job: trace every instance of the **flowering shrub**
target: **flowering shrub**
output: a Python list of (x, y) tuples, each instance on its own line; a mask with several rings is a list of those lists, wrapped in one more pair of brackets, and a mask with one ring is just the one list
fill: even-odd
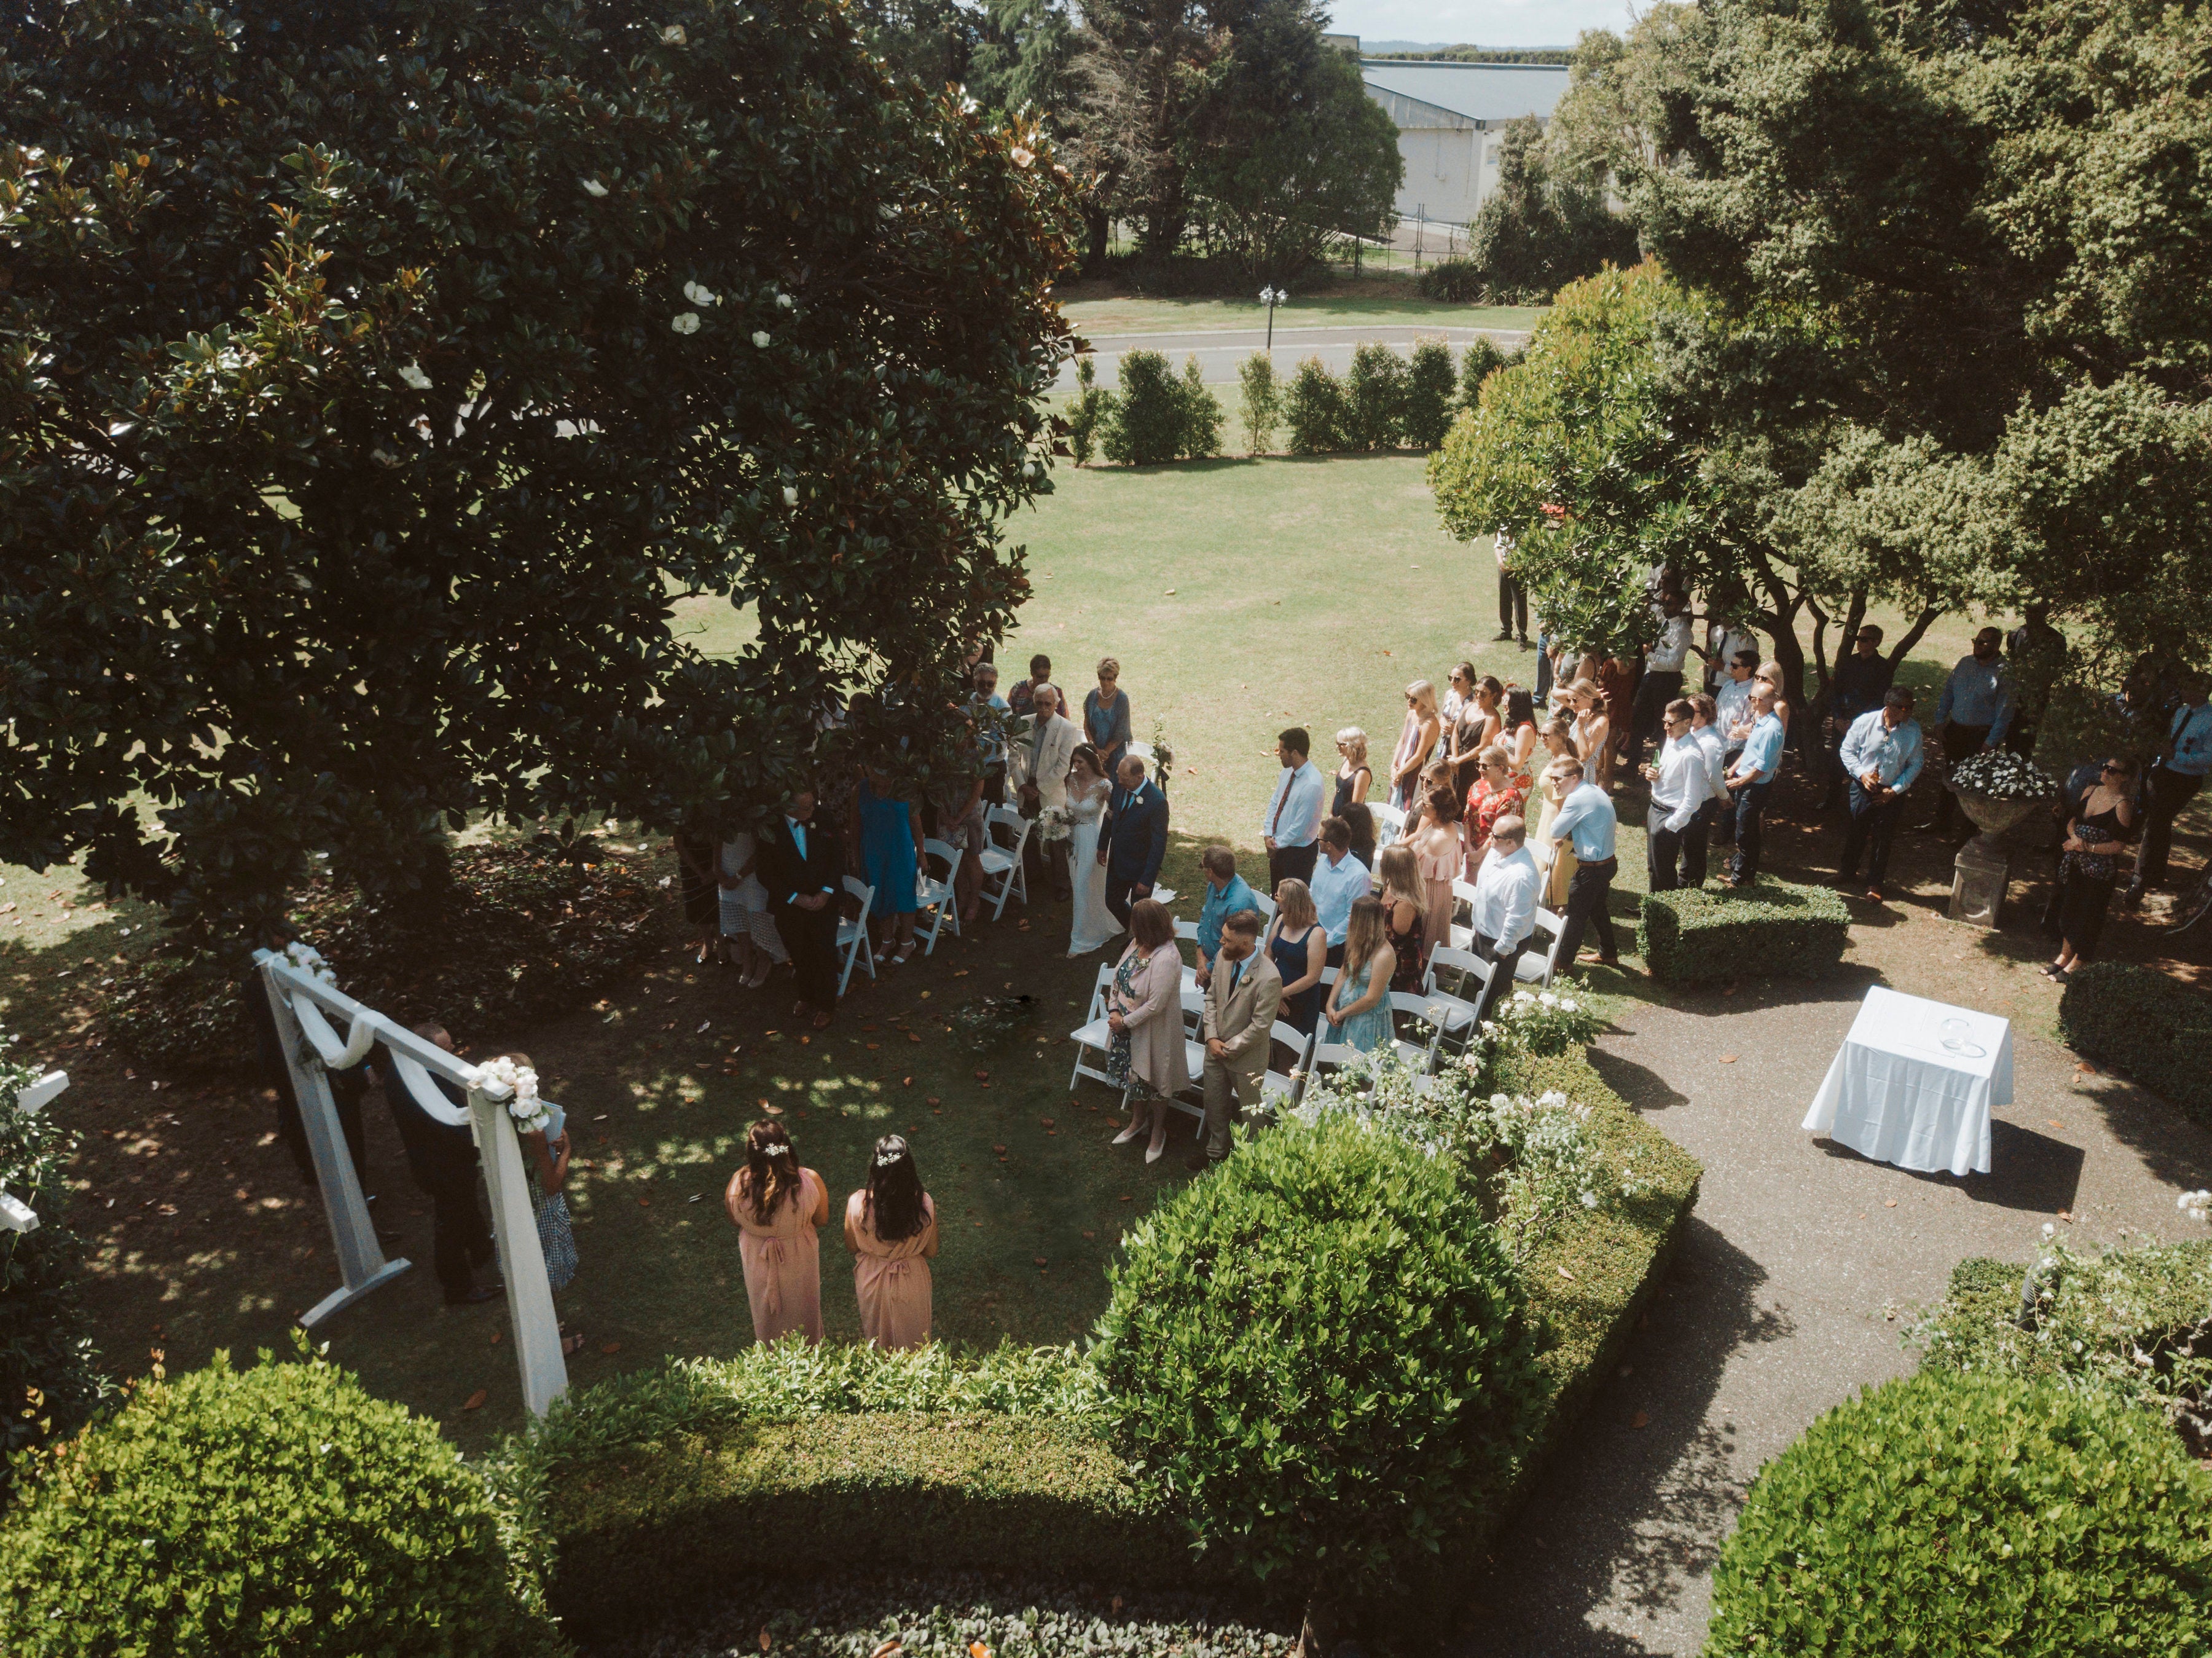
[(1534, 992), (1522, 987), (1496, 1005), (1483, 1034), (1486, 1040), (1507, 1042), (1532, 1056), (1548, 1057), (1587, 1047), (1595, 1040), (1604, 1021), (1586, 989), (1571, 981), (1562, 981), (1559, 989)]
[(2002, 749), (1989, 749), (1951, 768), (1948, 782), (1956, 792), (2000, 799), (2041, 799), (2056, 793), (2057, 781), (2027, 757)]

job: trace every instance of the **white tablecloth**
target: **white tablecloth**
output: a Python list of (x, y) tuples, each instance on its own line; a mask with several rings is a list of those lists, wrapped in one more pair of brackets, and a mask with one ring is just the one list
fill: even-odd
[(1872, 1158), (1917, 1171), (1990, 1172), (1990, 1110), (2013, 1100), (2013, 1054), (2008, 1020), (1901, 993), (1878, 986), (1869, 988), (1853, 1025), (1817, 1093), (1802, 1126)]

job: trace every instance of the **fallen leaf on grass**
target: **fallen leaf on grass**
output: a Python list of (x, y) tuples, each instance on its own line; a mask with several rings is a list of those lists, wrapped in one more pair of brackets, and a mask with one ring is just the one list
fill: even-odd
[(1637, 1411), (1631, 1418), (1631, 1425), (1632, 1429), (1642, 1430), (1650, 1424), (1650, 1418), (1647, 1412)]
[(1044, 1267), (1048, 1264), (1046, 1257), (1036, 1257), (1034, 1263), (1040, 1267)]
[(995, 1153), (1003, 1154), (1006, 1151), (1007, 1148), (1004, 1144), (994, 1145), (993, 1150)]
[(1122, 1194), (1119, 1200), (1125, 1203), (1132, 1202), (1133, 1200), (1133, 1194)]
[(975, 1080), (979, 1082), (984, 1082), (988, 1080), (991, 1073), (988, 1069), (978, 1069), (974, 1073)]
[(488, 1389), (479, 1388), (467, 1398), (461, 1407), (465, 1411), (474, 1411), (483, 1406), (488, 1400)]
[(619, 1351), (623, 1345), (619, 1339), (605, 1341), (601, 1346), (601, 1351), (605, 1354), (612, 1354)]
[(489, 1340), (489, 1345), (496, 1346), (501, 1343), (503, 1333), (496, 1330), (492, 1333)]
[(1056, 1119), (1047, 1117), (1040, 1119), (1041, 1125), (1048, 1129), (1054, 1128)]
[(902, 1086), (912, 1087), (914, 1078), (910, 1076), (907, 1076), (902, 1079)]
[(925, 1103), (933, 1108), (938, 1107), (942, 1103), (939, 1096), (925, 1096)]

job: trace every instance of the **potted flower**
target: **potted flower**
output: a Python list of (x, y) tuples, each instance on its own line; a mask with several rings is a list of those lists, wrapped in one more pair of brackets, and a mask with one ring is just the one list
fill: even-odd
[(1954, 767), (1945, 781), (1969, 819), (1982, 831), (1976, 842), (1978, 848), (1995, 857), (2002, 855), (1998, 838), (2053, 797), (2057, 786), (2055, 780), (2025, 756), (2000, 749), (1987, 749)]

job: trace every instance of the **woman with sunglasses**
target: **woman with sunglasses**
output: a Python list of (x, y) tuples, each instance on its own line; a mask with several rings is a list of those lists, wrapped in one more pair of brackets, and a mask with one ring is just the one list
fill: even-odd
[(2073, 969), (2093, 955), (2107, 914), (2122, 859), (2133, 840), (2137, 819), (2135, 763), (2124, 756), (2114, 756), (2102, 764), (2097, 779), (2081, 792), (2063, 841), (2057, 919), (2062, 944), (2057, 959), (2043, 969), (2049, 977), (2064, 984)]

